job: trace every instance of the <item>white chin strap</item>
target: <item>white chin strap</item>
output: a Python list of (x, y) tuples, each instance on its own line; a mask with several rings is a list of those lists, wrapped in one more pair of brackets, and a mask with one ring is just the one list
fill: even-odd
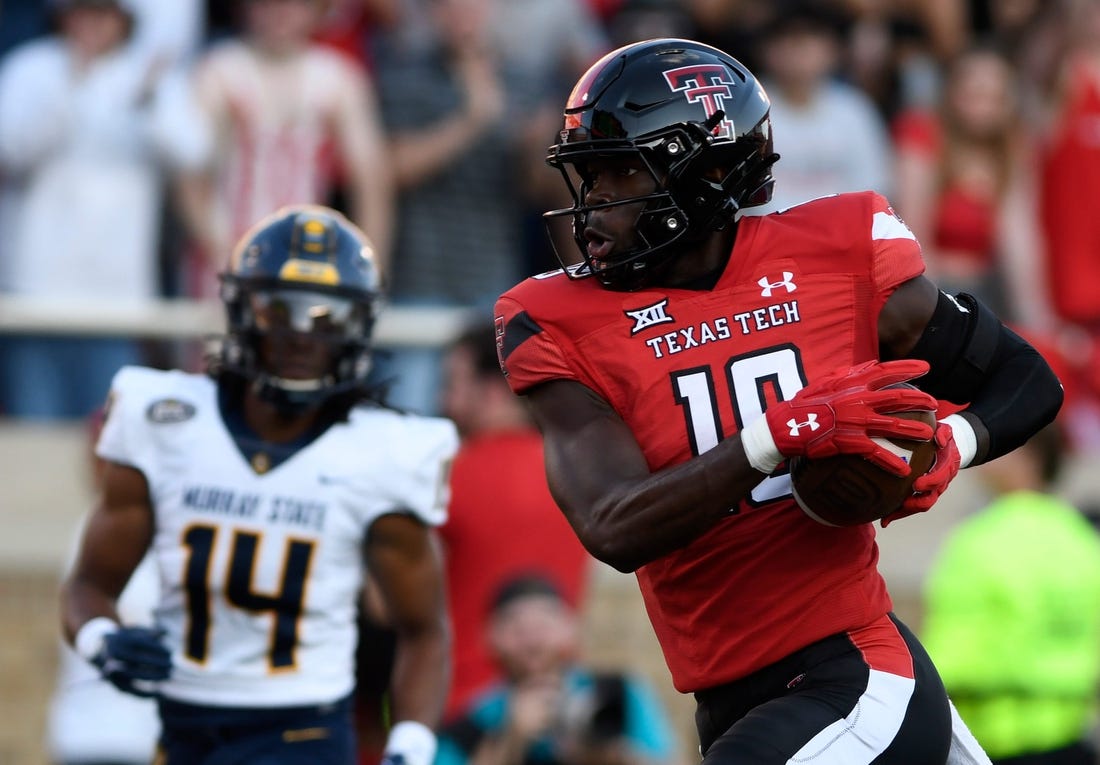
[(324, 378), (319, 378), (300, 380), (270, 376), (267, 381), (273, 386), (292, 393), (307, 393), (319, 390), (326, 384)]

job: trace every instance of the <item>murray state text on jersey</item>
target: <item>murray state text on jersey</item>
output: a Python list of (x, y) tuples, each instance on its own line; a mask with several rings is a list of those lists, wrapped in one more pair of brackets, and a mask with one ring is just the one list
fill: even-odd
[(243, 519), (262, 519), (265, 523), (291, 525), (323, 531), (326, 508), (326, 503), (305, 499), (282, 496), (266, 497), (256, 493), (242, 493), (225, 487), (203, 486), (190, 486), (183, 489), (183, 506), (190, 510)]

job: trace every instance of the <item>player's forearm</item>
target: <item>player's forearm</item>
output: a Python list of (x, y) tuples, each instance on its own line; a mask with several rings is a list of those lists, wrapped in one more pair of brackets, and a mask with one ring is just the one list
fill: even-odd
[(375, 249), (374, 253), (379, 269), (387, 280), (391, 279), (390, 270), (392, 247), (392, 234), (394, 215), (394, 203), (392, 189), (388, 177), (370, 177), (369, 169), (354, 181), (353, 188), (355, 221), (368, 235)]
[(417, 186), (453, 162), (456, 155), (473, 141), (478, 134), (479, 125), (477, 121), (463, 113), (458, 113), (447, 118), (437, 125), (420, 132), (403, 135), (391, 141), (389, 152), (395, 186), (399, 190)]
[(225, 253), (221, 252), (223, 242), (228, 239), (228, 226), (213, 204), (214, 194), (211, 179), (204, 172), (191, 172), (179, 175), (174, 185), (173, 194), (184, 225), (189, 235), (204, 251), (204, 255), (209, 258), (222, 258)]
[(1009, 343), (1014, 347), (990, 373), (984, 384), (961, 415), (969, 420), (976, 434), (975, 455), (969, 464), (980, 464), (997, 458), (1017, 447), (1052, 421), (1062, 405), (1064, 391), (1053, 371), (1037, 351), (1016, 338)]
[(69, 577), (63, 584), (61, 590), (61, 609), (62, 631), (67, 642), (72, 645), (81, 627), (94, 618), (105, 617), (118, 623), (119, 617), (116, 606), (117, 598), (93, 583), (74, 575)]
[(581, 541), (595, 557), (621, 571), (629, 572), (688, 544), (735, 511), (738, 504), (765, 477), (747, 462), (739, 438), (733, 437), (725, 440), (703, 455), (671, 468), (654, 473), (639, 481), (622, 484), (592, 503), (588, 512), (580, 511), (571, 519)]
[(727, 438), (698, 457), (654, 473), (629, 427), (604, 400), (584, 385), (566, 381), (552, 381), (527, 392), (531, 410), (543, 434), (547, 476), (554, 497), (582, 543), (594, 557), (621, 571), (629, 572), (693, 541), (727, 515), (764, 476), (748, 464), (739, 438)]
[(399, 627), (395, 660), (392, 676), (392, 715), (395, 722), (406, 720), (417, 721), (431, 728), (436, 727), (441, 719), (444, 701), (449, 691), (450, 677), (450, 637), (448, 628), (442, 618), (431, 624), (412, 629)]

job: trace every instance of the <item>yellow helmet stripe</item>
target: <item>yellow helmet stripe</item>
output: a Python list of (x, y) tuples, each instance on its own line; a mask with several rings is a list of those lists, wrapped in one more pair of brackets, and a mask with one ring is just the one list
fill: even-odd
[(341, 283), (337, 267), (331, 263), (294, 258), (288, 260), (281, 268), (279, 274), (280, 280), (337, 286)]

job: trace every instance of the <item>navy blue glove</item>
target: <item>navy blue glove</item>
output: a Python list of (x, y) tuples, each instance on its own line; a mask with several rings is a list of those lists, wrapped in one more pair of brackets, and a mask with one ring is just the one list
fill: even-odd
[(143, 697), (157, 696), (156, 691), (143, 686), (140, 681), (154, 682), (166, 680), (172, 671), (171, 654), (162, 639), (166, 631), (160, 628), (138, 627), (122, 627), (104, 635), (101, 648), (91, 661), (98, 668), (105, 679), (124, 692)]

